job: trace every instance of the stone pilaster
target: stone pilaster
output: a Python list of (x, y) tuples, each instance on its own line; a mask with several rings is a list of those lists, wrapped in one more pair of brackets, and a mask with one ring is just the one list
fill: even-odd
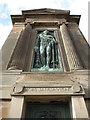
[(72, 37), (73, 41), (78, 53), (82, 63), (85, 69), (90, 69), (89, 63), (90, 59), (89, 61), (90, 55), (90, 48), (88, 43), (82, 33), (78, 26), (76, 27), (71, 27), (69, 24), (68, 27), (70, 34)]
[[(23, 30), (24, 26), (23, 23), (15, 23), (12, 29), (5, 42), (1, 50), (2, 54), (2, 63), (1, 67), (2, 65), (2, 69), (4, 72), (7, 68), (9, 62), (14, 50), (17, 43), (22, 30)], [(1, 65), (1, 61), (0, 63)]]
[(73, 96), (71, 97), (72, 111), (72, 115), (73, 119), (77, 120), (78, 119), (89, 120), (88, 111), (87, 110), (83, 96)]
[(10, 109), (8, 116), (9, 119), (16, 119), (21, 120), (21, 119), (23, 116), (24, 102), (24, 96), (17, 96), (19, 97), (15, 96), (17, 97), (13, 96), (12, 99)]
[(9, 69), (18, 69), (23, 70), (25, 62), (25, 60), (28, 48), (30, 38), (31, 34), (31, 30), (32, 28), (30, 24), (28, 23), (25, 28), (24, 31), (23, 30), (20, 36), (17, 44), (15, 50), (13, 54), (10, 62)]
[(60, 27), (61, 34), (64, 46), (64, 47), (66, 54), (69, 66), (70, 70), (78, 69), (82, 69), (82, 66), (79, 60), (74, 47), (71, 39), (69, 35), (69, 33), (66, 25), (64, 24), (63, 23)]

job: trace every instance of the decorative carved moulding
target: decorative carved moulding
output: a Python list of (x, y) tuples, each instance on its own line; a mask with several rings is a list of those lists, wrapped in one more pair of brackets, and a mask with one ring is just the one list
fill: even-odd
[(38, 20), (30, 19), (26, 19), (25, 21), (25, 25), (29, 23), (30, 25), (35, 26), (54, 26), (58, 27), (62, 24), (66, 22), (66, 20), (64, 19), (56, 20), (58, 19), (54, 20)]
[(25, 96), (32, 95), (69, 95), (67, 96), (72, 95), (84, 95), (85, 93), (83, 87), (80, 85), (65, 85), (50, 87), (52, 86), (48, 87), (44, 86), (46, 87), (40, 87), (42, 86), (38, 87), (26, 86), (20, 85), (16, 85), (13, 90), (12, 95), (16, 95), (14, 96), (19, 95), (20, 96), (21, 95)]

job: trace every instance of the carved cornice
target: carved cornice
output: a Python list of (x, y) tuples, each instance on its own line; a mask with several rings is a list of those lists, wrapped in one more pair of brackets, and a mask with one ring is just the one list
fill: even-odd
[(16, 22), (26, 22), (24, 21), (28, 18), (35, 19), (33, 20), (38, 19), (45, 19), (43, 20), (50, 18), (48, 19), (52, 19), (52, 21), (55, 21), (55, 19), (61, 20), (59, 19), (65, 19), (69, 22), (74, 22), (78, 24), (79, 24), (80, 18), (82, 16), (78, 15), (70, 15), (70, 11), (68, 10), (60, 10), (56, 9), (58, 10), (52, 9), (37, 9), (35, 10), (30, 10), (22, 11), (22, 15), (11, 15), (12, 23), (14, 24)]
[(25, 21), (25, 25), (29, 24), (28, 23), (33, 27), (37, 27), (38, 26), (43, 27), (41, 26), (49, 27), (53, 26), (56, 27), (60, 27), (60, 24), (61, 26), (64, 22), (66, 25), (66, 20), (64, 19), (59, 20), (55, 21), (57, 20), (53, 21), (46, 21), (40, 20), (42, 21), (38, 20), (26, 19)]
[(30, 25), (34, 27), (37, 26), (46, 26), (50, 27), (51, 26), (55, 26), (59, 28), (61, 28), (59, 27), (63, 24), (67, 25), (67, 27), (72, 28), (78, 27), (78, 24), (76, 23), (68, 22), (64, 19), (62, 19), (59, 21), (37, 21), (39, 20), (36, 21), (33, 19), (34, 20), (30, 19), (26, 19), (24, 23), (26, 26), (29, 22)]

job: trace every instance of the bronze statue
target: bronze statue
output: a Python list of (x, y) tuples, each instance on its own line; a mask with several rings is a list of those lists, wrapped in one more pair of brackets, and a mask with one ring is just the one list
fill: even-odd
[[(44, 31), (39, 35), (40, 41), (40, 52), (41, 62), (43, 66), (49, 68), (50, 61), (51, 57), (51, 46), (56, 42), (53, 36), (49, 34), (49, 32), (50, 31), (46, 30)], [(53, 49), (54, 49), (54, 48), (53, 47)]]
[(34, 49), (35, 51), (34, 50), (34, 55), (33, 68), (35, 68), (39, 69), (43, 71), (43, 70), (48, 71), (51, 69), (58, 69), (60, 67), (58, 53), (58, 44), (54, 35), (54, 31), (52, 32), (48, 30), (44, 30), (44, 31), (38, 33)]

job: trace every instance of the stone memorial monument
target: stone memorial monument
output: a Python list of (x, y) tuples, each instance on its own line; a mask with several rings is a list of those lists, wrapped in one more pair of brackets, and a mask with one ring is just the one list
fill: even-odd
[(82, 33), (79, 27), (80, 15), (70, 15), (70, 10), (63, 10), (44, 8), (45, 9), (23, 10), (21, 15), (11, 15), (13, 26), (12, 30), (6, 40), (0, 52), (2, 55), (2, 60), (0, 63), (0, 68), (2, 68), (0, 75), (2, 79), (2, 82), (0, 82), (0, 97), (2, 106), (0, 112), (1, 120), (6, 118), (11, 119), (40, 119), (47, 120), (49, 119), (54, 120), (65, 119), (69, 120), (74, 119), (89, 119), (90, 111), (90, 97), (89, 93), (90, 91), (88, 87), (89, 83), (90, 70), (88, 58), (90, 58), (90, 47), (88, 43)]

